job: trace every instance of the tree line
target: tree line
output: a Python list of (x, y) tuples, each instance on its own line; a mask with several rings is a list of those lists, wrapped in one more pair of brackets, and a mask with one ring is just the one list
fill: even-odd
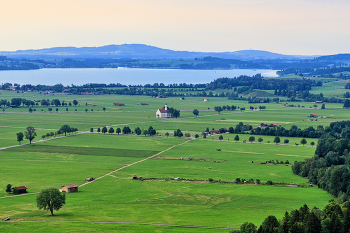
[(50, 99), (34, 100), (28, 100), (24, 98), (12, 98), (11, 101), (9, 101), (5, 99), (1, 99), (0, 102), (0, 106), (7, 107), (8, 107), (11, 105), (17, 107), (23, 106), (29, 107), (29, 106), (33, 107), (35, 106), (39, 106), (39, 102), (41, 106), (57, 106), (55, 107), (62, 106), (70, 106), (74, 105), (74, 106), (78, 105), (78, 101), (77, 100), (69, 101), (68, 102), (63, 100), (56, 99), (48, 100)]
[(340, 205), (333, 200), (331, 200), (321, 209), (315, 207), (311, 209), (305, 204), (298, 209), (292, 210), (290, 213), (286, 211), (282, 219), (278, 220), (275, 216), (271, 215), (265, 218), (265, 219), (259, 227), (255, 226), (253, 223), (247, 222), (243, 223), (240, 227), (240, 230), (233, 230), (229, 233), (342, 233), (349, 232), (350, 228), (350, 202), (345, 202), (344, 204)]
[(335, 197), (342, 203), (350, 198), (350, 154), (349, 156), (350, 145), (349, 141), (350, 137), (350, 121), (343, 121), (339, 122), (332, 122), (328, 128), (330, 130), (319, 138), (314, 157), (310, 159), (306, 159), (305, 161), (296, 161), (292, 167), (293, 174), (308, 178), (310, 182), (327, 191)]

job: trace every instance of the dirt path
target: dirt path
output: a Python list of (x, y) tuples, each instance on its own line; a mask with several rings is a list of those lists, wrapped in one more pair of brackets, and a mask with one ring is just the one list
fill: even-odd
[(104, 177), (108, 176), (112, 176), (116, 177), (115, 176), (111, 174), (118, 171), (119, 171), (123, 169), (131, 166), (142, 162), (155, 157), (161, 154), (174, 148), (174, 147), (182, 145), (190, 141), (191, 140), (188, 140), (184, 142), (173, 146), (168, 148), (167, 149), (160, 152), (154, 155), (141, 160), (124, 166), (106, 174), (97, 178), (90, 182), (86, 183), (83, 184), (78, 187), (81, 187), (85, 185), (89, 184), (98, 180)]

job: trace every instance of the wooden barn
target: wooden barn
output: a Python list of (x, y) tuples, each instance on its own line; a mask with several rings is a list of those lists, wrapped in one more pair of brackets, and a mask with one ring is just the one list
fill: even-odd
[(66, 185), (62, 186), (62, 192), (70, 193), (74, 192), (78, 192), (78, 185), (74, 184), (69, 184), (71, 185)]
[(27, 193), (27, 191), (25, 190), (29, 189), (25, 186), (18, 186), (20, 187), (16, 187), (18, 191), (18, 193)]

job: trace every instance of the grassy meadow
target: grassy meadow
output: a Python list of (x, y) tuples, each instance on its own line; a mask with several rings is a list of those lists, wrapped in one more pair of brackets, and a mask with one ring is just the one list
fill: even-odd
[[(0, 222), (0, 232), (40, 231), (45, 232), (97, 232), (226, 232), (230, 230), (217, 228), (237, 228), (246, 221), (259, 225), (269, 215), (274, 215), (280, 220), (286, 212), (304, 205), (321, 208), (333, 197), (317, 187), (291, 187), (264, 184), (270, 180), (277, 183), (305, 185), (308, 180), (294, 175), (291, 170), (292, 163), (314, 156), (315, 147), (310, 146), (310, 142), (317, 144), (317, 139), (306, 138), (306, 146), (295, 146), (302, 138), (281, 137), (281, 142), (276, 145), (272, 136), (254, 135), (256, 141), (249, 143), (250, 134), (240, 134), (238, 142), (234, 141), (235, 134), (223, 134), (223, 140), (219, 140), (219, 135), (202, 138), (201, 132), (207, 128), (214, 129), (234, 127), (240, 122), (256, 127), (262, 123), (273, 123), (289, 129), (293, 124), (303, 129), (308, 127), (327, 126), (333, 121), (349, 120), (349, 109), (343, 109), (341, 103), (326, 103), (326, 109), (315, 108), (313, 103), (300, 102), (296, 104), (287, 102), (250, 104), (245, 101), (230, 100), (222, 97), (212, 97), (209, 102), (203, 102), (202, 98), (196, 97), (158, 99), (144, 96), (93, 95), (89, 96), (57, 94), (48, 96), (38, 93), (17, 93), (9, 91), (1, 91), (0, 99), (9, 99), (17, 97), (35, 100), (56, 98), (67, 102), (79, 100), (78, 106), (59, 107), (58, 112), (54, 106), (51, 113), (47, 107), (35, 106), (36, 111), (30, 114), (27, 107), (5, 110), (0, 113), (0, 149), (0, 186), (0, 219), (11, 217), (11, 222)], [(59, 188), (63, 185), (72, 184), (83, 185), (86, 177), (102, 178), (80, 187), (79, 192), (66, 194), (66, 205), (51, 217), (47, 211), (37, 210), (35, 197), (42, 189), (52, 187)], [(147, 130), (150, 125), (157, 130), (158, 136), (102, 134), (95, 130), (104, 126), (118, 128), (129, 126), (132, 131), (137, 127)], [(65, 137), (41, 140), (41, 135), (56, 131), (65, 124), (78, 128), (79, 134)], [(155, 119), (155, 111), (165, 105), (181, 110), (179, 119)], [(30, 146), (25, 139), (20, 146), (4, 148), (17, 145), (16, 133), (25, 131), (28, 126), (34, 126), (38, 135)], [(222, 111), (219, 115), (213, 108), (219, 105), (235, 105), (244, 108), (266, 106), (266, 110)], [(14, 186), (27, 186), (29, 195), (15, 195), (4, 192), (8, 183)], [(223, 184), (218, 182), (210, 183), (209, 179), (233, 182), (236, 178), (260, 180), (262, 184)], [(200, 139), (167, 137), (165, 133), (170, 133), (180, 128), (183, 133), (200, 134)], [(340, 84), (329, 82), (321, 91), (326, 95), (341, 94)], [(328, 118), (315, 118), (312, 122), (308, 116), (314, 113)], [(153, 179), (141, 181), (131, 179), (135, 175)], [(199, 116), (195, 117), (192, 112), (194, 108), (199, 110)], [(125, 106), (113, 106), (114, 102), (125, 103)], [(284, 164), (265, 163), (279, 160)], [(173, 225), (198, 226), (189, 228)], [(150, 104), (145, 106), (137, 104), (145, 102)], [(175, 181), (174, 177), (180, 177), (182, 181)], [(284, 139), (290, 139), (288, 144), (283, 143)], [(259, 137), (263, 137), (263, 143), (258, 142)], [(88, 108), (85, 103), (94, 103)], [(90, 128), (94, 129), (94, 133), (89, 133)]]

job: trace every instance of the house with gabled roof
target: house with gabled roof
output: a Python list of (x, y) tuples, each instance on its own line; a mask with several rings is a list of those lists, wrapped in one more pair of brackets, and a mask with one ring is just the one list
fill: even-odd
[(156, 118), (167, 118), (171, 117), (171, 114), (167, 107), (167, 104), (165, 104), (165, 107), (161, 109), (158, 109), (156, 113)]

